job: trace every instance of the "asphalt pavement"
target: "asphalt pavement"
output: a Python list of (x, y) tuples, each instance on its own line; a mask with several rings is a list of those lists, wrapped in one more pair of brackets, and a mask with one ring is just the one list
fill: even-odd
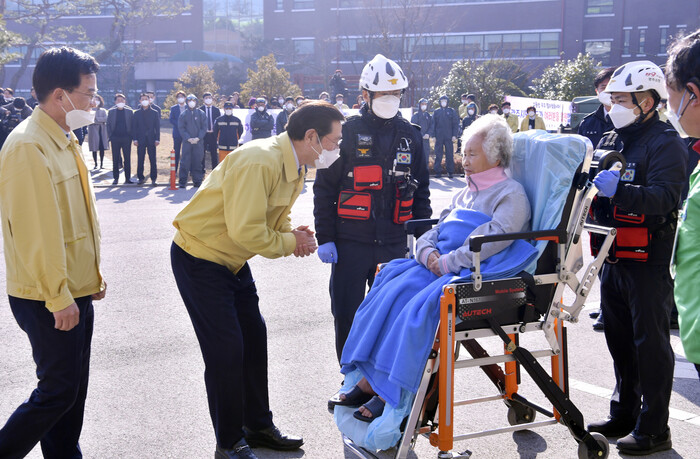
[[(200, 350), (170, 269), (169, 250), (174, 230), (170, 222), (195, 192), (191, 189), (171, 191), (165, 187), (104, 187), (96, 189), (102, 232), (102, 270), (109, 287), (105, 299), (95, 303), (95, 329), (92, 351), (91, 377), (81, 444), (85, 458), (212, 458), (215, 442), (207, 407)], [(268, 329), (270, 402), (275, 422), (281, 429), (304, 436), (305, 444), (300, 451), (283, 453), (259, 448), (255, 452), (261, 458), (354, 458), (343, 446), (338, 430), (326, 409), (326, 399), (336, 391), (342, 379), (335, 357), (328, 285), (330, 269), (315, 257), (250, 260)], [(569, 325), (571, 397), (589, 422), (607, 416), (609, 394), (614, 384), (613, 370), (603, 334), (592, 330), (586, 309), (579, 323)], [(28, 397), (36, 382), (29, 343), (13, 318), (5, 295), (0, 297), (0, 424), (4, 423), (16, 406)], [(479, 438), (457, 443), (455, 450), (471, 449), (474, 458), (577, 458), (577, 444), (563, 425), (556, 425), (529, 431)], [(670, 425), (675, 449), (652, 456), (661, 458), (698, 457), (697, 438), (700, 433), (700, 384), (692, 366), (684, 360), (677, 332), (673, 332), (672, 341), (677, 358)], [(507, 426), (505, 407), (501, 401), (456, 408), (456, 432)], [(489, 382), (477, 368), (457, 373), (457, 396), (496, 395)], [(448, 203), (452, 194), (464, 184), (463, 179), (431, 181), (434, 216)], [(311, 183), (307, 183), (292, 212), (293, 225), (313, 224)], [(534, 384), (525, 376), (519, 393), (547, 405)], [(435, 458), (438, 452), (423, 438), (417, 439), (416, 457)], [(534, 348), (543, 343), (542, 335), (530, 333), (520, 343)], [(589, 299), (588, 309), (598, 307), (598, 286)], [(503, 349), (497, 340), (482, 343), (487, 350)], [(5, 292), (4, 263), (0, 267), (0, 292)], [(38, 447), (28, 457), (42, 457)], [(610, 457), (618, 457), (613, 442)]]

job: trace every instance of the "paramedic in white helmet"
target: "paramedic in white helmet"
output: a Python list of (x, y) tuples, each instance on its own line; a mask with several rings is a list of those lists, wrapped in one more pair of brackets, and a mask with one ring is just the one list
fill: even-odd
[(325, 263), (331, 264), (330, 290), (332, 313), (334, 317), (336, 353), (339, 360), (356, 311), (373, 281), (377, 264), (406, 256), (406, 235), (403, 225), (406, 220), (430, 218), (432, 213), (429, 197), (429, 180), (420, 128), (402, 117), (399, 111), (402, 96), (409, 83), (401, 68), (393, 61), (377, 54), (364, 68), (360, 80), (360, 89), (365, 103), (357, 116), (349, 117), (343, 126), (340, 158), (326, 169), (318, 169), (314, 185), (314, 214), (319, 257)]
[[(593, 180), (600, 193), (592, 205), (593, 217), (597, 224), (617, 228), (617, 235), (601, 273), (601, 302), (605, 323), (604, 332), (615, 370), (616, 384), (611, 400), (608, 419), (588, 425), (590, 432), (598, 432), (610, 438), (618, 438), (617, 447), (621, 454), (644, 455), (671, 449), (671, 434), (668, 425), (670, 397), (673, 383), (674, 356), (669, 337), (670, 316), (673, 305), (673, 284), (669, 269), (675, 232), (680, 195), (686, 176), (686, 148), (673, 128), (660, 120), (656, 108), (660, 99), (668, 97), (663, 72), (657, 65), (647, 61), (629, 62), (615, 70), (604, 92), (611, 94), (611, 107), (609, 115), (616, 129), (605, 134), (597, 148), (620, 151), (628, 163), (624, 171), (601, 170)], [(595, 253), (602, 240), (596, 235), (591, 235), (591, 245)]]

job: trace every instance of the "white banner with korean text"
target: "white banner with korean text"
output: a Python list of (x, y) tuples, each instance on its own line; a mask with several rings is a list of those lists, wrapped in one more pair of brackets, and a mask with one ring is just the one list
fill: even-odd
[(512, 96), (506, 96), (505, 100), (511, 103), (511, 113), (517, 115), (521, 122), (524, 117), (527, 117), (527, 108), (531, 106), (535, 107), (538, 115), (542, 118), (548, 131), (557, 131), (561, 125), (569, 125), (571, 121), (571, 102)]

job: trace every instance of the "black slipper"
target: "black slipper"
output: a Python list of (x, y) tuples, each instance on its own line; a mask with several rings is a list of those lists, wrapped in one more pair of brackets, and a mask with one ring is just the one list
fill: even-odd
[(358, 410), (353, 413), (354, 418), (364, 422), (370, 423), (375, 419), (381, 416), (384, 410), (385, 406), (385, 402), (378, 396), (374, 396), (372, 399), (363, 405), (372, 415), (372, 417), (366, 417)]
[(345, 393), (345, 399), (341, 399), (340, 396), (341, 392), (339, 391), (328, 400), (328, 409), (331, 414), (334, 410), (335, 406), (339, 406), (358, 407), (367, 402), (372, 398), (372, 394), (364, 393), (356, 384), (349, 392)]

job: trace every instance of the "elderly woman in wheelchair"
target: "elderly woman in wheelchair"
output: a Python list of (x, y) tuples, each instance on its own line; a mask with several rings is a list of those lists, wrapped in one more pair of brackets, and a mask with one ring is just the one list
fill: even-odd
[[(495, 115), (485, 115), (474, 122), (462, 135), (463, 162), (467, 185), (455, 194), (449, 207), (442, 211), (438, 224), (418, 239), (415, 260), (406, 259), (394, 260), (380, 271), (372, 289), (358, 310), (341, 361), (346, 379), (344, 388), (329, 401), (329, 408), (340, 406), (358, 408), (353, 414), (355, 418), (369, 423), (383, 414), (386, 402), (393, 407), (403, 404), (405, 396), (411, 396), (417, 386), (434, 337), (438, 319), (438, 301), (442, 286), (459, 279), (469, 279), (474, 264), (468, 241), (470, 236), (528, 231), (530, 224), (530, 205), (523, 186), (506, 174), (513, 152), (513, 137), (504, 119)], [(502, 241), (484, 244), (481, 253), (481, 269), (485, 276), (489, 271), (501, 273), (519, 270), (536, 257), (536, 251), (525, 241)], [(352, 373), (360, 380), (352, 387), (347, 387)]]

